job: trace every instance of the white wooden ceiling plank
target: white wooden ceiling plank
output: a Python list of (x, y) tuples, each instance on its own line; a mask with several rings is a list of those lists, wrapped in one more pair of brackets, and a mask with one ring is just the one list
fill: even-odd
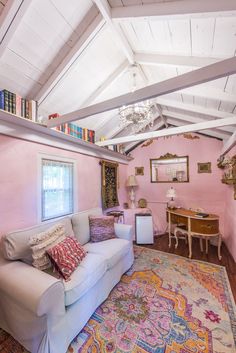
[(88, 106), (89, 105), (95, 101), (99, 96), (111, 86), (111, 84), (114, 84), (118, 78), (122, 75), (127, 68), (129, 64), (127, 60), (126, 60), (110, 75), (109, 76), (95, 91), (83, 102), (82, 107)]
[(86, 15), (86, 14), (93, 5), (93, 2), (90, 0), (71, 0), (67, 2), (65, 7), (65, 1), (63, 0), (51, 0), (52, 3), (57, 10), (64, 19), (75, 32), (78, 25), (83, 19)]
[[(216, 21), (215, 30), (215, 34), (212, 49), (212, 55), (215, 56), (219, 57), (226, 56), (230, 57), (235, 55), (236, 45), (235, 35), (236, 31), (236, 15), (233, 17), (228, 18), (223, 17), (217, 18)], [(236, 0), (235, 3), (236, 5)]]
[[(39, 9), (32, 7), (23, 21), (30, 30), (39, 38), (43, 41), (49, 46), (49, 43), (53, 43), (53, 51), (51, 47), (51, 52), (56, 53), (60, 50), (63, 45), (69, 46), (67, 42), (71, 35), (73, 31), (69, 25), (65, 21), (61, 21), (60, 23), (50, 21), (50, 23), (44, 18)], [(28, 39), (28, 36), (25, 37)], [(55, 10), (54, 8), (54, 12), (56, 12)]]
[[(170, 34), (172, 47), (172, 51), (171, 49), (172, 54), (192, 55), (191, 50), (191, 39), (190, 22), (191, 21), (183, 19), (185, 20), (169, 20), (168, 22), (168, 26)], [(183, 32), (184, 34), (184, 41), (183, 38)]]
[(0, 71), (1, 75), (7, 78), (8, 77), (14, 77), (14, 79), (15, 81), (21, 83), (19, 84), (25, 88), (25, 89), (30, 90), (31, 87), (35, 85), (38, 85), (39, 89), (41, 86), (38, 82), (33, 80), (32, 77), (23, 74), (6, 63), (3, 63), (1, 60), (0, 65)]
[(8, 0), (8, 1), (1, 15), (0, 20), (0, 57), (2, 56), (9, 43), (10, 43), (21, 22), (26, 14), (32, 2), (32, 0), (26, 0), (22, 1), (18, 0)]
[(224, 88), (225, 92), (235, 95), (236, 95), (236, 75), (233, 75), (229, 76), (227, 80)]
[[(207, 121), (214, 120), (210, 118), (204, 118), (183, 113), (174, 112), (170, 110), (164, 109), (163, 110), (163, 115), (179, 120), (187, 122), (195, 123)], [(227, 126), (223, 127), (221, 127), (217, 129), (226, 133), (231, 134), (232, 132), (232, 128)]]
[(182, 90), (178, 92), (181, 93), (185, 95), (190, 95), (192, 96), (205, 98), (218, 101), (223, 101), (231, 103), (235, 103), (236, 101), (236, 92), (235, 90), (235, 94), (228, 93), (222, 90), (223, 89), (215, 88), (214, 86), (210, 87), (206, 86), (206, 84), (201, 84), (203, 85), (196, 86)]
[(142, 141), (147, 139), (152, 138), (167, 136), (171, 136), (183, 133), (192, 132), (196, 132), (200, 131), (219, 127), (232, 125), (236, 125), (236, 120), (234, 116), (229, 118), (219, 119), (216, 120), (206, 121), (198, 123), (186, 125), (180, 127), (174, 128), (169, 128), (158, 131), (136, 134), (138, 135), (127, 136), (119, 138), (114, 138), (114, 139), (97, 142), (97, 146), (106, 146), (119, 144), (127, 142)]
[(149, 4), (141, 5), (136, 5), (124, 7), (119, 7), (113, 8), (111, 12), (113, 19), (130, 19), (139, 18), (167, 16), (180, 15), (197, 14), (201, 14), (201, 18), (205, 12), (207, 14), (212, 14), (221, 16), (223, 12), (231, 12), (236, 10), (236, 4), (234, 0), (223, 0), (225, 1), (217, 0), (197, 0), (183, 0), (181, 1), (170, 1), (166, 2)]
[(219, 106), (220, 104), (220, 100), (210, 99), (205, 99), (205, 106), (203, 106), (207, 109), (218, 111)]
[(43, 81), (40, 80), (40, 76), (44, 73), (31, 63), (14, 52), (8, 48), (7, 48), (2, 58), (2, 62), (6, 63), (14, 69), (18, 71), (23, 75), (25, 75), (32, 78), (33, 80), (38, 82), (39, 84), (43, 84)]
[(224, 102), (221, 101), (219, 106), (219, 110), (224, 112), (228, 112), (233, 113), (234, 108), (235, 108), (236, 103), (236, 99), (234, 103)]
[(142, 1), (140, 0), (122, 0), (123, 3), (125, 7), (135, 5), (142, 5)]
[(26, 97), (28, 93), (28, 86), (27, 88), (23, 86), (18, 82), (11, 78), (13, 76), (9, 76), (11, 77), (5, 75), (5, 72), (0, 72), (0, 81), (1, 85), (0, 88), (2, 89), (6, 89), (12, 92), (18, 93), (19, 94), (23, 97)]
[(232, 149), (236, 144), (236, 130), (235, 130), (232, 136), (226, 140), (223, 146), (222, 151), (221, 150), (222, 155), (224, 155)]
[(39, 105), (42, 102), (58, 83), (66, 73), (69, 69), (73, 63), (75, 63), (78, 58), (83, 51), (91, 41), (101, 29), (103, 27), (104, 23), (100, 14), (99, 14), (92, 23), (89, 24), (86, 31), (82, 34), (76, 44), (69, 52), (65, 57), (60, 64), (49, 78), (40, 91), (35, 95), (35, 99), (39, 101)]
[(236, 73), (236, 57), (234, 57), (199, 69), (198, 69), (162, 82), (145, 87), (128, 94), (116, 97), (107, 101), (103, 102), (72, 112), (66, 114), (57, 119), (49, 120), (47, 126), (52, 127), (70, 121), (82, 119), (92, 115), (118, 108), (125, 104), (131, 104), (156, 97), (199, 84)]
[(235, 117), (236, 120), (236, 115), (227, 112), (223, 112), (218, 110), (206, 108), (204, 107), (196, 106), (196, 104), (193, 105), (189, 104), (185, 104), (181, 102), (174, 101), (169, 99), (170, 100), (163, 98), (157, 98), (156, 101), (159, 104), (163, 106), (167, 106), (171, 108), (179, 109), (195, 113), (197, 113), (214, 117), (220, 118), (224, 118), (229, 116), (234, 117)]
[(209, 57), (210, 60), (212, 55), (212, 48), (214, 36), (215, 24), (215, 18), (200, 18), (194, 19), (194, 17), (191, 21), (192, 46), (192, 55), (195, 56), (203, 57), (203, 61), (205, 57)]

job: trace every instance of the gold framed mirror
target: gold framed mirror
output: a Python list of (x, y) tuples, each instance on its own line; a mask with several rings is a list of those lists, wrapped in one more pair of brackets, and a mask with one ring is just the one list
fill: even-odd
[(150, 165), (151, 183), (178, 183), (189, 182), (189, 156), (179, 156), (168, 153), (167, 154), (154, 159), (150, 159)]

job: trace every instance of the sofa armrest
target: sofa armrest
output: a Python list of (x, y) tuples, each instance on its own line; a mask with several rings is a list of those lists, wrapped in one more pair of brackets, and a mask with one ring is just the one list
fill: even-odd
[(45, 315), (63, 315), (65, 311), (64, 296), (64, 287), (62, 281), (59, 280), (50, 275), (35, 268), (20, 261), (10, 261), (0, 258), (0, 296), (1, 298), (1, 293), (20, 306), (28, 310), (38, 317)]
[(124, 224), (120, 223), (115, 223), (115, 233), (118, 238), (126, 239), (127, 240), (132, 241), (132, 230), (133, 226), (131, 225)]

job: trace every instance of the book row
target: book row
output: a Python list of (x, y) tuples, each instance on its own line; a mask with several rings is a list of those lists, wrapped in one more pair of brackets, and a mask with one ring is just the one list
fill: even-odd
[[(56, 130), (83, 140), (87, 142), (90, 142), (95, 143), (95, 132), (96, 131), (85, 128), (79, 127), (79, 126), (72, 123), (66, 123), (53, 128)], [(59, 117), (60, 115), (57, 113), (56, 113), (49, 115), (48, 119), (54, 119)]]
[(0, 109), (4, 110), (11, 113), (21, 117), (26, 118), (30, 120), (35, 121), (37, 120), (37, 102), (33, 100), (28, 100), (20, 96), (5, 89), (4, 89), (0, 91)]

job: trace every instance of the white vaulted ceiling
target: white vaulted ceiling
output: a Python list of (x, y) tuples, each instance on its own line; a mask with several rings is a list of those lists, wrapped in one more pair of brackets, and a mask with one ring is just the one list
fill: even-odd
[[(55, 112), (63, 114), (130, 92), (131, 84), (130, 65), (137, 64), (137, 87), (140, 88), (178, 76), (236, 55), (236, 3), (232, 0), (176, 0), (172, 1), (136, 0), (24, 0), (0, 0), (0, 89), (5, 88), (26, 97), (39, 100), (39, 114), (45, 116)], [(231, 75), (159, 97), (154, 100), (168, 123), (177, 126), (197, 122), (236, 116), (236, 75)], [(130, 133), (120, 129), (117, 109), (78, 121), (78, 125), (96, 130), (97, 140), (102, 136), (109, 138)], [(230, 126), (208, 130), (208, 134), (225, 140), (232, 135), (235, 127)]]

